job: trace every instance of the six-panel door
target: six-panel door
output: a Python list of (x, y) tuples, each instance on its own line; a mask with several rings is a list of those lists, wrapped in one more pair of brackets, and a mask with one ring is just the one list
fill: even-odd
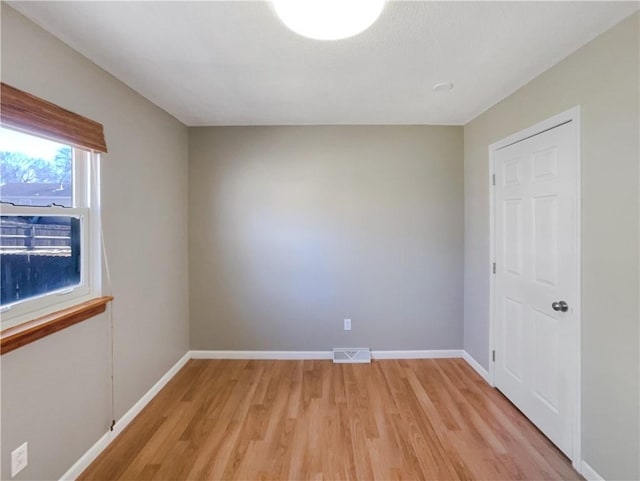
[[(496, 339), (495, 385), (567, 455), (572, 455), (573, 378), (574, 326), (576, 320), (571, 306), (575, 298), (573, 282), (577, 260), (574, 250), (575, 223), (574, 202), (576, 170), (570, 124), (564, 124), (494, 152), (494, 165), (496, 179), (494, 204), (495, 208), (495, 238), (496, 270), (494, 303)], [(553, 302), (565, 301), (570, 307), (566, 312), (554, 310)]]

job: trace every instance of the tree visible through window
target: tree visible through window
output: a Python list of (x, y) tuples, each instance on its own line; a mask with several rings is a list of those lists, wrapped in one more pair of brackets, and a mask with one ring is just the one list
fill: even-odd
[(18, 205), (31, 205), (46, 206), (54, 204), (72, 208), (72, 185), (73, 179), (72, 156), (72, 147), (7, 129), (0, 128), (0, 200)]

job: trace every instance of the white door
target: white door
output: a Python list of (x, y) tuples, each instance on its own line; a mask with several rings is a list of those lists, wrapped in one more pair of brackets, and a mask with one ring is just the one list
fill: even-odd
[(495, 180), (494, 194), (495, 244), (494, 313), (495, 385), (550, 439), (572, 459), (574, 418), (577, 400), (576, 385), (577, 322), (576, 303), (579, 299), (576, 280), (579, 273), (577, 245), (577, 206), (578, 152), (574, 123), (568, 122), (497, 150), (493, 152)]

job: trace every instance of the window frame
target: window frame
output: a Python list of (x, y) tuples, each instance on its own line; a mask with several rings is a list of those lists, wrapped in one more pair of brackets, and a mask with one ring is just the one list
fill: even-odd
[[(0, 329), (4, 330), (52, 313), (90, 300), (100, 295), (102, 273), (100, 215), (99, 203), (100, 199), (99, 190), (100, 184), (99, 180), (100, 154), (70, 145), (72, 149), (73, 193), (73, 207), (45, 206), (16, 206), (9, 204), (0, 204), (0, 214), (5, 215), (18, 215), (69, 216), (81, 218), (81, 269), (80, 284), (73, 287), (60, 289), (37, 296), (8, 304), (0, 308)], [(22, 132), (29, 135), (46, 138), (29, 132)], [(19, 131), (8, 126), (2, 127)]]

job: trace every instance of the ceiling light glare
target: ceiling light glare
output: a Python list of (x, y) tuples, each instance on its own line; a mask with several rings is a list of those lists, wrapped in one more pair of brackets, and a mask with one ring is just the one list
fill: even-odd
[(372, 25), (381, 14), (385, 1), (381, 0), (273, 0), (273, 6), (277, 14), (285, 25), (296, 33), (309, 38), (320, 40), (336, 40), (351, 37), (360, 33)]

